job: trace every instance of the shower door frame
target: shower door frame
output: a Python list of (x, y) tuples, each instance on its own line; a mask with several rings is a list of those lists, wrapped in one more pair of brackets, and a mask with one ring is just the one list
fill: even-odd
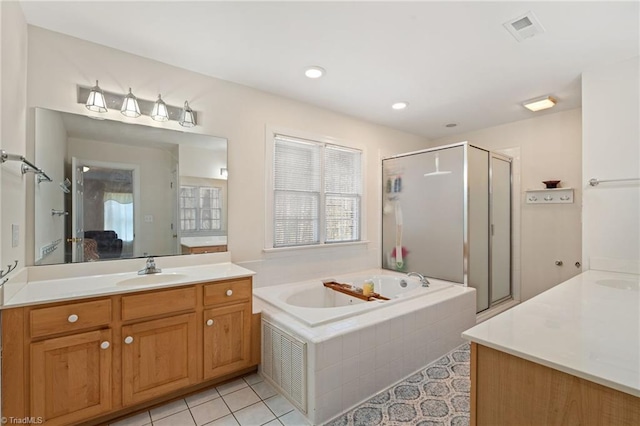
[[(469, 215), (469, 147), (474, 148), (488, 153), (489, 189), (488, 198), (489, 220), (487, 224), (489, 235), (489, 243), (487, 248), (489, 252), (488, 278), (488, 307), (476, 313), (484, 312), (501, 303), (513, 299), (514, 286), (513, 271), (513, 203), (514, 199), (513, 192), (513, 159), (506, 155), (500, 154), (468, 142), (468, 141), (455, 143), (404, 153), (382, 158), (382, 167), (385, 160), (394, 159), (459, 147), (463, 147), (463, 274), (463, 286), (469, 286), (469, 258), (470, 254)], [(509, 162), (510, 168), (509, 185), (510, 193), (509, 215), (510, 219), (509, 230), (510, 234), (509, 243), (509, 295), (492, 303), (492, 268), (491, 261), (492, 257), (493, 243), (491, 236), (493, 184), (493, 176), (491, 162), (492, 157)], [(382, 195), (381, 204), (384, 197), (384, 183), (381, 181)], [(382, 220), (380, 226), (381, 237), (383, 235)], [(382, 204), (379, 209), (382, 210)]]

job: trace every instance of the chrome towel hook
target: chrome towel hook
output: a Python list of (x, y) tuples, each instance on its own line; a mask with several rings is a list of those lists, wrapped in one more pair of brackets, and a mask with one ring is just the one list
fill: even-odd
[[(5, 273), (4, 270), (0, 270), (0, 278), (2, 278), (9, 274), (11, 272), (16, 268), (18, 264), (18, 260), (15, 260), (15, 262), (12, 266), (10, 263), (7, 267), (7, 271)], [(6, 282), (6, 280), (2, 283)]]

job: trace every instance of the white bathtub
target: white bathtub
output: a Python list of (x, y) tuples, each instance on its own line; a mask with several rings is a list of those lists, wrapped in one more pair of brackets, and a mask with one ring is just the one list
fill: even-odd
[(372, 270), (330, 278), (337, 282), (352, 285), (362, 288), (364, 282), (369, 280), (374, 282), (374, 291), (391, 300), (364, 301), (333, 290), (324, 286), (322, 282), (330, 279), (325, 278), (296, 283), (254, 289), (254, 296), (281, 309), (306, 324), (313, 327), (356, 315), (375, 309), (392, 305), (407, 299), (425, 296), (451, 287), (457, 284), (431, 278), (429, 287), (423, 287), (420, 281), (416, 278), (384, 270)]
[[(313, 425), (322, 424), (355, 406), (432, 362), (462, 343), (461, 332), (475, 325), (475, 289), (431, 278), (429, 287), (422, 287), (419, 280), (386, 270), (370, 270), (353, 274), (327, 277), (296, 283), (271, 286), (254, 289), (254, 308), (262, 311), (263, 337), (261, 371), (266, 380), (277, 388), (302, 411)], [(338, 282), (361, 286), (365, 279), (374, 279), (375, 291), (392, 299), (384, 302), (365, 302), (325, 288), (321, 280), (333, 277)], [(286, 381), (281, 387), (278, 382), (278, 376)], [(407, 287), (401, 287), (401, 279), (407, 280)], [(294, 387), (293, 377), (299, 379)], [(295, 392), (286, 393), (294, 388)]]

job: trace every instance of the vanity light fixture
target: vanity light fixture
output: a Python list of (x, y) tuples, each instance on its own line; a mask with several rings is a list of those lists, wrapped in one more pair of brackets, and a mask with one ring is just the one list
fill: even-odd
[[(159, 94), (156, 101), (147, 100), (139, 98), (133, 95), (131, 87), (128, 91), (128, 94), (104, 91), (98, 86), (97, 80), (95, 87), (78, 85), (77, 88), (77, 96), (76, 100), (78, 104), (84, 104), (89, 110), (97, 112), (105, 112), (119, 108), (123, 115), (134, 119), (142, 116), (151, 117), (153, 120), (161, 122), (173, 121), (178, 123), (183, 127), (191, 128), (197, 126), (197, 112), (191, 109), (187, 101), (184, 102), (183, 106), (167, 105)], [(105, 115), (99, 114), (90, 114), (89, 118), (100, 120), (104, 120)]]
[(550, 96), (546, 96), (534, 99), (524, 102), (523, 106), (528, 109), (535, 112), (553, 107), (556, 103), (556, 99)]
[(305, 76), (312, 79), (316, 79), (321, 77), (325, 74), (325, 70), (321, 67), (317, 66), (310, 66), (312, 67), (308, 67), (305, 71)]
[(220, 174), (221, 176), (226, 178), (227, 176), (228, 178), (228, 169), (226, 168), (221, 168), (220, 170)]
[(407, 108), (408, 104), (407, 102), (397, 102), (392, 105), (392, 109), (397, 110), (401, 110)]
[(189, 106), (187, 101), (185, 101), (184, 106), (182, 110), (179, 122), (181, 126), (190, 128), (196, 125), (195, 115), (194, 117), (193, 111)]
[(160, 93), (153, 107), (151, 114), (151, 118), (156, 121), (165, 122), (169, 120), (169, 116), (166, 104), (162, 99)]
[(129, 88), (129, 92), (124, 98), (121, 109), (122, 114), (127, 117), (136, 118), (140, 116), (141, 114), (137, 99), (132, 93), (131, 88)]
[(96, 80), (96, 84), (91, 90), (85, 104), (86, 108), (91, 111), (103, 113), (107, 112), (106, 102), (104, 94), (102, 90), (98, 84), (98, 80)]

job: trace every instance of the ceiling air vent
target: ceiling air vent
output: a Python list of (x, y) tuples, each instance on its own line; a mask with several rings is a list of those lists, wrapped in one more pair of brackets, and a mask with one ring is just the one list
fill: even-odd
[(527, 13), (514, 19), (507, 21), (503, 25), (516, 40), (520, 42), (524, 41), (526, 39), (545, 32), (545, 30), (542, 26), (533, 12), (529, 11)]

